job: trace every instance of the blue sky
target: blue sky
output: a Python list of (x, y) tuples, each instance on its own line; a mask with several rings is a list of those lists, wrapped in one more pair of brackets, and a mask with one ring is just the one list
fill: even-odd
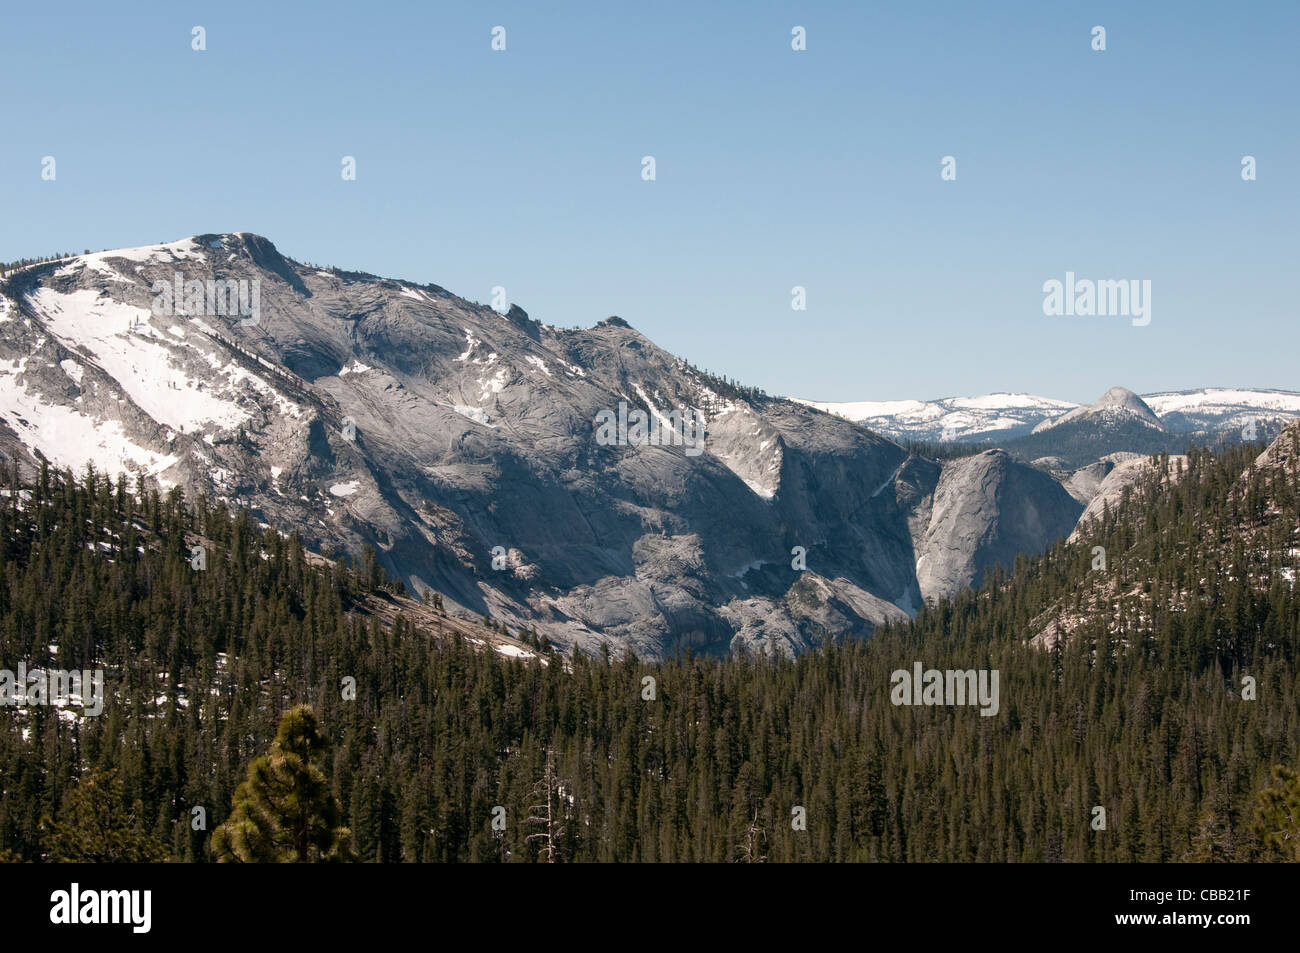
[[(1295, 281), (1300, 215), (1300, 2), (691, 3), (320, 3), (175, 3), (27, 5), (7, 8), (0, 46), (5, 131), (0, 144), (0, 259), (152, 243), (204, 232), (256, 231), (293, 258), (433, 283), (486, 304), (495, 285), (544, 323), (584, 326), (617, 313), (657, 343), (697, 364), (776, 393), (826, 400), (928, 398), (1013, 389), (1084, 402), (1116, 383), (1144, 392), (1210, 385), (1300, 388), (1300, 303)], [(1042, 283), (1066, 275), (1152, 281), (1151, 324), (1135, 328), (1127, 318), (1044, 317)], [(1258, 180), (1242, 182), (1242, 156), (1256, 156)], [(807, 311), (791, 310), (792, 286), (807, 288)], [(956, 157), (957, 180), (940, 180), (942, 156)], [(490, 50), (493, 26), (506, 27), (506, 52)], [(357, 180), (340, 178), (342, 156), (356, 156)], [(1106, 27), (1106, 52), (1091, 50), (1092, 26)], [(642, 156), (655, 156), (657, 181), (641, 180)], [(806, 27), (807, 51), (790, 49), (794, 25)], [(206, 28), (207, 50), (191, 50), (192, 26)], [(41, 159), (56, 158), (57, 180), (41, 181)]]

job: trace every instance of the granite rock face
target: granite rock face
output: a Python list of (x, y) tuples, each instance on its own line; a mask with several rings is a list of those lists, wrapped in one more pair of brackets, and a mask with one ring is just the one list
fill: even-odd
[(917, 540), (917, 579), (924, 597), (945, 595), (968, 585), (978, 585), (986, 569), (995, 562), (1010, 567), (1018, 553), (1040, 551), (1045, 543), (1069, 534), (1084, 507), (1055, 480), (1035, 467), (1020, 464), (1003, 451), (991, 450), (972, 457), (960, 459), (944, 466), (929, 506), (929, 518)]
[(661, 657), (687, 647), (703, 652), (776, 651), (791, 655), (827, 640), (867, 636), (884, 620), (906, 618), (922, 601), (974, 581), (988, 564), (1040, 549), (1070, 530), (1079, 505), (1052, 479), (999, 453), (939, 466), (860, 426), (800, 404), (730, 387), (663, 351), (618, 317), (579, 331), (540, 325), (515, 304), (504, 314), (433, 287), (290, 261), (266, 239), (241, 232), (84, 256), (22, 269), (4, 281), (0, 333), (0, 451), (23, 462), (130, 475), (248, 509), (264, 524), (297, 533), (317, 551), (355, 554), (372, 544), (384, 569), (418, 592), (432, 587), (461, 611), (535, 629), (559, 644)]

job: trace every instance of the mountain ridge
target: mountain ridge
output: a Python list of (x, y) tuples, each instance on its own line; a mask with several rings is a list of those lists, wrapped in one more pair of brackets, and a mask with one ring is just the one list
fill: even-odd
[[(896, 440), (933, 442), (946, 441), (993, 442), (1028, 435), (1036, 426), (1088, 406), (1030, 394), (1000, 392), (984, 395), (923, 400), (828, 402), (796, 398), (800, 402), (856, 421)], [(1251, 420), (1287, 420), (1300, 418), (1300, 392), (1271, 388), (1207, 387), (1137, 395), (1171, 433), (1207, 434), (1230, 433), (1248, 426)]]
[[(0, 450), (31, 468), (43, 459), (78, 472), (88, 459), (104, 473), (126, 472), (231, 506), (246, 507), (265, 523), (298, 532), (314, 550), (356, 553), (369, 544), (386, 572), (419, 594), (431, 588), (462, 612), (536, 629), (558, 645), (596, 652), (605, 643), (656, 658), (688, 648), (712, 654), (745, 649), (793, 654), (828, 640), (868, 636), (880, 622), (901, 620), (949, 583), (922, 583), (916, 572), (919, 551), (943, 550), (943, 581), (979, 577), (1006, 534), (1038, 550), (1069, 529), (1060, 525), (1078, 504), (1058, 486), (1033, 482), (1024, 463), (1004, 461), (996, 481), (1029, 479), (1056, 520), (973, 535), (951, 523), (949, 539), (918, 516), (939, 491), (943, 466), (922, 461), (888, 438), (820, 410), (720, 381), (659, 348), (620, 317), (570, 331), (538, 323), (516, 304), (499, 311), (458, 297), (442, 288), (292, 261), (261, 235), (232, 232), (35, 264), (10, 273), (0, 288), (9, 303), (0, 326)], [(698, 413), (707, 421), (702, 450), (646, 437), (677, 433), (659, 423)], [(213, 291), (228, 286), (258, 311), (212, 314)], [(626, 417), (609, 446), (596, 433), (601, 412)], [(983, 493), (982, 482), (949, 477), (940, 496)], [(976, 508), (996, 523), (1003, 518), (997, 501)]]

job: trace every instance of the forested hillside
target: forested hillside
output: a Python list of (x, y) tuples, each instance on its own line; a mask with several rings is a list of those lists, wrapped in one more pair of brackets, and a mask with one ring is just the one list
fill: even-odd
[[(924, 610), (913, 623), (881, 627), (869, 641), (829, 645), (793, 660), (679, 658), (662, 664), (578, 655), (563, 659), (536, 644), (530, 659), (490, 651), (490, 633), (399, 598), (369, 558), (354, 568), (313, 558), (298, 544), (237, 515), (98, 478), (44, 475), (30, 487), (12, 482), (0, 516), (0, 666), (104, 667), (109, 700), (99, 718), (39, 707), (0, 710), (0, 851), (13, 860), (148, 858), (212, 861), (212, 831), (225, 820), (250, 761), (268, 751), (283, 712), (309, 702), (331, 747), (322, 764), (357, 858), (369, 861), (795, 860), (1124, 861), (1297, 859), (1283, 794), (1257, 819), (1273, 766), (1300, 763), (1300, 703), (1296, 683), (1300, 612), (1294, 589), (1300, 493), (1295, 451), (1252, 467), (1258, 446), (1194, 455), (1177, 482), (1157, 470), (1079, 541), (991, 574), (982, 588)], [(891, 673), (920, 661), (926, 668), (998, 669), (1002, 698), (993, 718), (970, 706), (897, 706), (890, 702)], [(192, 546), (205, 546), (206, 569), (194, 569)], [(194, 829), (194, 807), (204, 807), (205, 829)]]

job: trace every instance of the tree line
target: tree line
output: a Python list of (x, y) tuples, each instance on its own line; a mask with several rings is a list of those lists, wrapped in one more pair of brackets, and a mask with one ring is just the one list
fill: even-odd
[[(432, 633), (401, 612), (390, 627), (363, 611), (366, 597), (402, 598), (371, 560), (314, 564), (298, 538), (258, 528), (250, 515), (99, 475), (43, 472), (28, 485), (13, 475), (0, 512), (0, 666), (104, 667), (110, 700), (98, 719), (37, 706), (0, 711), (0, 849), (8, 860), (135, 859), (183, 861), (325, 859), (387, 862), (680, 861), (1139, 861), (1296, 859), (1300, 714), (1296, 677), (1300, 607), (1284, 570), (1296, 537), (1300, 478), (1293, 471), (1251, 469), (1256, 446), (1193, 454), (1176, 481), (1167, 457), (1080, 541), (990, 572), (980, 588), (926, 607), (913, 622), (882, 627), (868, 640), (835, 642), (796, 658), (682, 656), (654, 664), (628, 656), (541, 653), (537, 660), (509, 659), (448, 631)], [(984, 718), (976, 707), (894, 705), (890, 675), (918, 661), (930, 669), (998, 669), (1002, 678), (999, 714)], [(310, 811), (286, 818), (272, 792), (301, 782)], [(1050, 620), (1070, 632), (1048, 649), (1027, 641)], [(1093, 545), (1106, 547), (1108, 569), (1094, 569)], [(193, 546), (206, 546), (206, 569), (193, 569)], [(1259, 687), (1256, 697), (1242, 697), (1245, 676)]]

